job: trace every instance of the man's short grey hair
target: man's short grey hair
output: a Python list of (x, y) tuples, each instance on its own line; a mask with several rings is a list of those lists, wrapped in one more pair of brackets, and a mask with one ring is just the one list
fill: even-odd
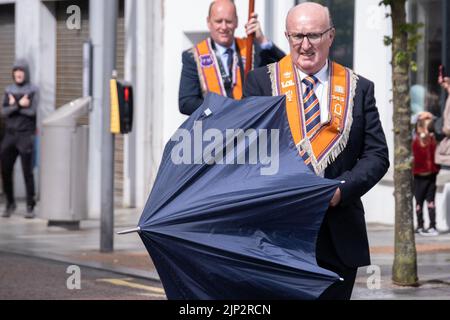
[(331, 13), (328, 7), (325, 7), (325, 9), (328, 15), (329, 19), (329, 27), (335, 28), (334, 27), (334, 25)]

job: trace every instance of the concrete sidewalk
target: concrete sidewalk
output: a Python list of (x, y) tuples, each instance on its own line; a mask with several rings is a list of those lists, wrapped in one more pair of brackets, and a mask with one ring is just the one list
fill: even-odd
[[(71, 231), (58, 227), (47, 227), (47, 221), (39, 219), (29, 220), (24, 219), (25, 205), (19, 203), (18, 210), (11, 218), (0, 218), (0, 251), (25, 255), (60, 261), (81, 266), (86, 266), (114, 272), (128, 276), (160, 280), (142, 242), (136, 233), (120, 236), (115, 234), (114, 243), (115, 252), (110, 254), (99, 253), (99, 246), (100, 239), (99, 230), (100, 222), (91, 220), (81, 222), (80, 231)], [(416, 236), (416, 244), (418, 255), (419, 286), (413, 288), (394, 286), (391, 281), (391, 273), (393, 257), (394, 230), (392, 226), (369, 224), (368, 230), (371, 249), (372, 267), (359, 268), (352, 299), (450, 299), (450, 232), (435, 237)], [(137, 226), (141, 212), (134, 209), (116, 209), (115, 216), (115, 232)], [(374, 272), (380, 275), (381, 279), (379, 288), (372, 288)]]
[[(352, 299), (359, 300), (376, 300), (380, 299), (399, 300), (437, 300), (450, 300), (450, 232), (442, 233), (438, 236), (434, 237), (426, 237), (416, 234), (417, 263), (419, 282), (417, 287), (405, 287), (394, 285), (391, 280), (392, 276), (392, 267), (394, 259), (394, 230), (393, 226), (380, 225), (376, 224), (368, 224), (368, 231), (372, 266), (359, 268), (353, 292)], [(379, 287), (374, 286), (374, 275), (379, 272), (381, 279)]]
[[(138, 234), (119, 235), (115, 234), (114, 239), (114, 253), (100, 253), (100, 220), (88, 220), (80, 222), (80, 230), (73, 231), (60, 227), (47, 227), (47, 221), (38, 218), (31, 220), (24, 219), (25, 205), (19, 203), (16, 212), (9, 218), (0, 218), (0, 251), (19, 254), (64, 262), (71, 264), (101, 269), (111, 271), (129, 276), (160, 280), (157, 273)], [(134, 209), (115, 209), (115, 232), (136, 227), (141, 213)]]

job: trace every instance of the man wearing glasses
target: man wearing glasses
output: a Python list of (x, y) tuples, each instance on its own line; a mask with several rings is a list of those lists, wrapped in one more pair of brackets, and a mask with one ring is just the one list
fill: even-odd
[(286, 113), (294, 142), (305, 163), (315, 174), (342, 182), (330, 202), (330, 206), (322, 224), (317, 241), (316, 256), (319, 266), (335, 272), (343, 279), (329, 287), (320, 298), (325, 299), (350, 299), (358, 267), (370, 264), (369, 249), (362, 202), (360, 198), (376, 184), (384, 175), (389, 167), (388, 150), (374, 97), (374, 84), (350, 70), (328, 59), (335, 33), (328, 8), (315, 3), (302, 3), (289, 11), (286, 21), (286, 36), (290, 45), (290, 54), (278, 62), (250, 72), (244, 87), (244, 96), (286, 95)]
[[(235, 99), (241, 99), (244, 80), (244, 69), (247, 46), (245, 39), (235, 38), (234, 34), (238, 24), (236, 9), (234, 2), (229, 0), (215, 0), (210, 5), (207, 23), (210, 34), (210, 38), (203, 40), (191, 49), (184, 52), (182, 56), (183, 66), (180, 82), (179, 93), (179, 108), (181, 113), (188, 115), (192, 114), (203, 102), (204, 95), (208, 92), (212, 92)], [(245, 27), (247, 35), (255, 33), (254, 54), (254, 66), (259, 67), (278, 61), (286, 55), (266, 38), (262, 32), (256, 13), (253, 13), (252, 17)]]

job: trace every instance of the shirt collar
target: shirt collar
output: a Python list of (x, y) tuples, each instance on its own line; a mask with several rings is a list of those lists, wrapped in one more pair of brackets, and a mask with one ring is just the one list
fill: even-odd
[[(215, 46), (217, 51), (221, 56), (225, 54), (225, 52), (228, 48), (225, 47), (220, 45), (217, 43), (215, 43)], [(234, 51), (232, 52), (236, 52), (236, 45), (234, 40), (230, 48)]]
[[(323, 84), (324, 83), (328, 82), (328, 69), (329, 63), (327, 59), (326, 63), (323, 68), (313, 75), (314, 76), (319, 80), (319, 82)], [(300, 75), (300, 78), (303, 79), (310, 75), (305, 73), (298, 68), (297, 69)]]

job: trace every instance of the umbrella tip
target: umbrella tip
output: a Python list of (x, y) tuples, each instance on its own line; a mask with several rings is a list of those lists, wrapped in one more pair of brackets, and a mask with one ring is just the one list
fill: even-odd
[(343, 279), (342, 277), (338, 279), (342, 282), (344, 281), (344, 278)]
[(136, 228), (125, 230), (117, 232), (118, 235), (130, 234), (131, 233), (140, 232), (141, 228), (140, 230), (140, 227), (136, 227)]

